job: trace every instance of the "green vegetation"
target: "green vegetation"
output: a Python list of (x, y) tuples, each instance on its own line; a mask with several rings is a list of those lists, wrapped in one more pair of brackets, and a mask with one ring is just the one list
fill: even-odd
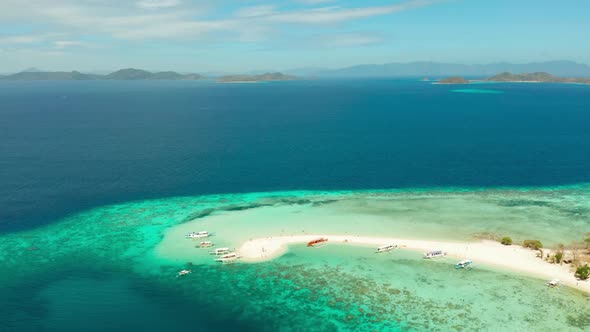
[(582, 280), (587, 280), (590, 276), (590, 266), (587, 265), (581, 266), (576, 269), (575, 276), (581, 279)]
[(441, 79), (438, 83), (443, 84), (466, 84), (470, 83), (469, 81), (462, 77), (456, 76), (452, 77), (446, 78), (445, 79)]
[(545, 72), (526, 73), (520, 74), (513, 74), (508, 72), (504, 72), (487, 79), (487, 81), (498, 82), (543, 82), (566, 83), (575, 83), (590, 84), (590, 78), (567, 78), (557, 77)]
[(543, 247), (542, 243), (538, 240), (524, 240), (523, 245), (523, 247), (528, 248), (535, 250), (537, 250)]
[(563, 259), (563, 255), (564, 255), (562, 251), (558, 251), (555, 255), (555, 262), (557, 263), (561, 263), (562, 259)]
[(506, 236), (501, 239), (501, 244), (506, 245), (512, 245), (513, 242), (511, 238), (507, 236)]

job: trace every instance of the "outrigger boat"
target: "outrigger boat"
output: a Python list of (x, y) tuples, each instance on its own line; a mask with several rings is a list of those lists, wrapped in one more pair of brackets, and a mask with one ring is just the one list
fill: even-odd
[(392, 251), (392, 250), (397, 248), (399, 246), (392, 244), (388, 244), (390, 245), (385, 245), (377, 248), (376, 254), (377, 253), (381, 253), (388, 252)]
[(198, 246), (200, 248), (208, 248), (213, 246), (214, 244), (212, 242), (208, 241), (203, 241), (205, 242), (201, 242)]
[(455, 267), (457, 269), (466, 269), (470, 270), (472, 267), (472, 265), (473, 261), (469, 259), (464, 259), (456, 264)]
[(234, 252), (231, 252), (224, 255), (217, 259), (215, 259), (215, 261), (223, 263), (223, 264), (234, 263), (240, 258), (241, 258), (238, 254)]
[(229, 254), (231, 251), (231, 249), (226, 247), (222, 248), (217, 248), (214, 250), (209, 252), (210, 254), (218, 256), (223, 255)]
[(447, 253), (441, 250), (436, 250), (438, 251), (433, 251), (425, 253), (424, 254), (424, 258), (431, 259), (435, 258), (439, 258), (443, 257), (447, 255)]
[(319, 238), (308, 242), (307, 245), (307, 247), (321, 247), (327, 244), (328, 239), (326, 238)]
[(198, 232), (192, 232), (185, 235), (186, 238), (194, 239), (201, 238), (205, 238), (210, 236), (213, 234), (211, 234), (207, 231), (200, 231)]
[(552, 280), (547, 282), (546, 285), (553, 288), (561, 286), (560, 285), (560, 280), (558, 279), (554, 279)]
[(179, 276), (184, 276), (189, 274), (193, 271), (189, 270), (185, 270), (187, 269), (183, 270), (182, 270), (178, 272), (178, 276), (181, 277)]

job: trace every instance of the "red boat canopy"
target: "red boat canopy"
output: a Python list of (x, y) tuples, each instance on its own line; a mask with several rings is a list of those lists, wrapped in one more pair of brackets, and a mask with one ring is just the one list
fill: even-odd
[(326, 242), (329, 240), (326, 238), (320, 238), (311, 241), (307, 243), (307, 246), (310, 247), (321, 243)]

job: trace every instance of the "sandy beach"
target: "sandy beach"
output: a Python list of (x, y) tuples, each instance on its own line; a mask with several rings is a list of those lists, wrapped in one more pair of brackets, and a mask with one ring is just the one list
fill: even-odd
[(289, 244), (305, 243), (320, 237), (328, 238), (328, 243), (349, 244), (376, 248), (381, 245), (396, 244), (403, 250), (411, 250), (424, 252), (436, 250), (442, 250), (447, 252), (448, 256), (459, 260), (467, 258), (473, 260), (476, 265), (485, 265), (508, 269), (513, 271), (548, 280), (558, 279), (565, 285), (590, 293), (590, 282), (577, 280), (569, 265), (551, 264), (537, 257), (537, 251), (526, 249), (517, 245), (505, 246), (495, 241), (461, 242), (429, 241), (425, 240), (338, 235), (317, 234), (315, 235), (302, 235), (286, 236), (252, 239), (242, 244), (238, 250), (244, 262), (256, 263), (271, 260), (280, 256), (287, 252)]

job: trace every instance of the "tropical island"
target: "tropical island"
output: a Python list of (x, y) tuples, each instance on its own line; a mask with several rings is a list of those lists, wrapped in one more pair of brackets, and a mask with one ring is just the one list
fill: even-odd
[(121, 69), (106, 75), (84, 73), (77, 71), (68, 72), (64, 71), (48, 72), (50, 71), (26, 71), (4, 76), (0, 76), (0, 80), (197, 80), (201, 78), (201, 75), (192, 73), (190, 74), (182, 74), (172, 71), (154, 72), (138, 69), (129, 68), (125, 69)]
[[(557, 77), (545, 72), (524, 73), (520, 74), (513, 74), (509, 72), (504, 72), (482, 80), (477, 80), (475, 81), (496, 82), (524, 82), (547, 83), (567, 83), (590, 84), (590, 78), (580, 77), (579, 78), (573, 77)], [(442, 84), (468, 84), (473, 82), (462, 77), (456, 76), (439, 80), (437, 83)]]
[(273, 73), (266, 73), (259, 75), (229, 75), (220, 77), (217, 81), (221, 83), (238, 83), (259, 82), (282, 81), (292, 81), (298, 78), (292, 75), (288, 75), (278, 72)]
[(513, 74), (508, 72), (504, 72), (489, 78), (485, 81), (496, 82), (534, 82), (557, 83), (573, 83), (590, 84), (590, 78), (559, 77), (550, 74), (545, 72), (537, 72), (531, 73)]
[(439, 81), (438, 83), (441, 84), (467, 84), (471, 83), (466, 79), (462, 77), (457, 76), (453, 76), (453, 77), (446, 78)]
[[(423, 253), (440, 252), (453, 262), (472, 260), (481, 268), (500, 268), (550, 281), (554, 284), (562, 284), (590, 293), (590, 283), (586, 282), (590, 277), (590, 229), (585, 228), (578, 234), (571, 234), (568, 230), (572, 216), (560, 215), (559, 209), (549, 209), (544, 205), (528, 206), (526, 212), (514, 208), (535, 199), (545, 200), (542, 195), (522, 193), (519, 199), (515, 200), (511, 192), (496, 192), (491, 200), (478, 193), (464, 194), (429, 192), (430, 197), (419, 193), (381, 194), (377, 200), (369, 194), (361, 193), (343, 197), (333, 196), (306, 196), (310, 201), (317, 202), (329, 199), (329, 204), (314, 204), (304, 207), (293, 204), (258, 207), (237, 210), (223, 215), (209, 215), (175, 226), (168, 231), (156, 249), (156, 254), (162, 258), (202, 264), (213, 261), (208, 250), (200, 251), (194, 247), (220, 245), (220, 250), (233, 251), (230, 256), (218, 258), (216, 262), (230, 262), (257, 263), (277, 259), (295, 248), (329, 244), (359, 248), (368, 247), (360, 250), (377, 252), (388, 245), (404, 251)], [(543, 229), (532, 226), (521, 227), (528, 217), (540, 211), (544, 213), (543, 222), (550, 219), (554, 224), (550, 236)], [(440, 215), (434, 216), (427, 208), (400, 212), (396, 209), (403, 207), (419, 199), (421, 207), (432, 204)], [(492, 210), (486, 216), (473, 222), (468, 229), (461, 226), (473, 211), (480, 211), (484, 207)], [(213, 230), (216, 237), (209, 242), (178, 241), (184, 237), (200, 241), (209, 236), (207, 231), (194, 232), (201, 229)], [(442, 211), (457, 204), (470, 207), (465, 211)], [(374, 211), (384, 208), (394, 211), (386, 217)], [(237, 225), (244, 220), (248, 221), (239, 232), (235, 232)], [(441, 228), (439, 223), (444, 221), (447, 227), (456, 231), (448, 232)], [(567, 198), (560, 200), (559, 206), (571, 204)], [(356, 221), (361, 216), (363, 223), (361, 228)], [(228, 232), (227, 226), (231, 224), (232, 232)], [(508, 224), (502, 220), (512, 220)]]
[[(102, 74), (83, 73), (79, 71), (43, 71), (32, 68), (35, 70), (27, 70), (12, 74), (0, 76), (0, 80), (9, 80), (13, 81), (20, 80), (54, 80), (65, 81), (74, 80), (78, 81), (87, 80), (198, 80), (204, 78), (200, 75), (195, 73), (183, 74), (172, 71), (167, 71), (151, 72), (146, 70), (131, 68), (121, 69), (108, 74)], [(219, 77), (216, 81), (224, 83), (241, 83), (296, 80), (298, 77), (277, 72), (270, 72), (258, 75), (230, 75)]]

